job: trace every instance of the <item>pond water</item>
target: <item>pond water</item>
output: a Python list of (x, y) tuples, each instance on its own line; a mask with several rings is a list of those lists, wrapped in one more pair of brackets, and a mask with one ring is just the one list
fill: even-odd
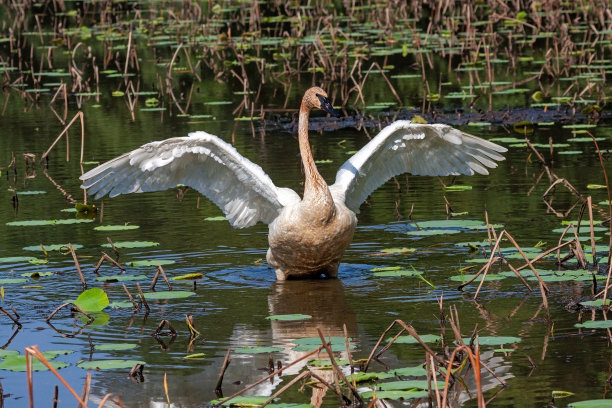
[[(200, 272), (194, 296), (185, 299), (150, 301), (151, 313), (132, 313), (130, 308), (105, 310), (95, 323), (80, 330), (84, 323), (62, 312), (52, 322), (57, 332), (45, 323), (45, 317), (63, 302), (77, 297), (82, 289), (71, 255), (50, 251), (47, 265), (12, 262), (1, 263), (2, 278), (19, 278), (27, 272), (49, 272), (53, 275), (4, 286), (3, 307), (16, 307), (23, 325), (5, 349), (16, 350), (35, 344), (43, 350), (69, 350), (73, 353), (56, 358), (70, 365), (59, 372), (78, 389), (87, 372), (76, 365), (80, 360), (120, 358), (145, 361), (144, 383), (127, 380), (126, 370), (94, 371), (91, 395), (99, 398), (111, 391), (119, 394), (126, 406), (154, 406), (164, 403), (163, 379), (166, 374), (170, 398), (176, 406), (198, 406), (215, 398), (214, 388), (226, 350), (250, 346), (274, 346), (282, 348), (271, 356), (285, 365), (300, 356), (290, 341), (299, 338), (316, 336), (317, 327), (326, 335), (341, 336), (344, 323), (355, 347), (353, 358), (365, 358), (384, 329), (396, 318), (412, 324), (420, 334), (440, 334), (438, 298), (444, 298), (444, 307), (457, 306), (462, 333), (468, 337), (476, 326), (481, 336), (516, 336), (523, 340), (508, 347), (513, 351), (494, 352), (491, 346), (482, 346), (484, 359), (509, 383), (496, 397), (495, 406), (547, 404), (554, 389), (575, 392), (576, 398), (589, 399), (605, 395), (609, 359), (605, 331), (575, 329), (579, 314), (565, 310), (567, 302), (591, 295), (590, 281), (550, 283), (549, 301), (552, 323), (547, 324), (538, 291), (530, 294), (515, 277), (485, 283), (476, 303), (473, 299), (475, 285), (458, 292), (458, 283), (449, 279), (476, 256), (456, 243), (483, 241), (487, 232), (454, 227), (458, 233), (419, 237), (407, 234), (416, 229), (408, 216), (417, 222), (446, 219), (445, 196), (454, 212), (466, 213), (452, 219), (484, 220), (485, 207), (491, 223), (502, 224), (524, 248), (545, 241), (544, 249), (556, 245), (562, 219), (548, 210), (541, 196), (550, 184), (544, 178), (532, 188), (540, 170), (531, 153), (522, 147), (510, 148), (503, 163), (488, 176), (460, 177), (456, 183), (472, 185), (472, 190), (447, 192), (435, 177), (398, 176), (400, 191), (392, 180), (375, 192), (361, 208), (358, 229), (340, 267), (339, 280), (275, 282), (273, 271), (265, 264), (267, 226), (262, 225), (234, 231), (226, 221), (213, 220), (222, 214), (214, 205), (191, 190), (179, 201), (176, 191), (123, 196), (95, 202), (102, 211), (87, 223), (23, 227), (6, 225), (12, 221), (76, 219), (74, 213), (61, 211), (72, 207), (50, 180), (79, 200), (79, 142), (71, 130), (70, 161), (65, 162), (63, 141), (51, 153), (48, 168), (26, 169), (20, 154), (45, 150), (62, 128), (43, 108), (24, 112), (16, 99), (5, 112), (0, 163), (9, 163), (12, 151), (17, 156), (17, 177), (10, 168), (2, 170), (0, 258), (18, 256), (44, 257), (41, 251), (27, 251), (23, 247), (69, 243), (83, 245), (76, 251), (88, 285), (104, 289), (112, 302), (128, 300), (120, 283), (99, 283), (93, 271), (108, 236), (114, 241), (153, 241), (157, 246), (119, 250), (122, 265), (139, 260), (173, 260), (164, 267), (169, 277)], [(139, 112), (135, 121), (113, 112), (116, 107), (113, 100), (97, 108), (85, 108), (85, 161), (104, 161), (149, 141), (203, 129), (232, 141), (240, 152), (262, 166), (277, 184), (300, 190), (302, 177), (295, 134), (276, 131), (265, 132), (261, 123), (235, 125), (230, 115), (212, 111), (217, 120), (193, 124), (186, 118), (164, 118), (157, 112)], [(572, 142), (572, 132), (557, 125), (538, 130), (531, 140), (538, 142), (570, 143), (581, 155), (554, 154), (554, 171), (581, 192), (593, 194), (594, 203), (605, 199), (605, 190), (586, 190), (589, 183), (602, 183), (601, 169), (592, 143)], [(323, 176), (330, 181), (349, 152), (368, 142), (362, 130), (345, 129), (311, 134), (311, 142)], [(268, 353), (260, 354), (233, 354), (222, 388), (226, 396), (263, 376), (260, 368), (267, 367)], [(1, 378), (7, 406), (21, 406), (27, 399), (25, 373), (2, 372)], [(424, 352), (414, 345), (396, 344), (381, 359), (391, 368), (421, 364)], [(34, 377), (36, 403), (49, 402), (56, 382), (49, 372), (39, 372)], [(420, 270), (435, 289), (415, 277), (374, 276), (372, 267), (399, 266)], [(563, 213), (577, 200), (561, 187), (552, 200), (555, 208)], [(134, 343), (132, 350), (90, 352), (89, 336), (93, 344)], [(162, 319), (169, 320), (179, 334), (173, 339), (151, 335)], [(463, 128), (485, 138), (509, 136), (503, 127)], [(270, 322), (268, 315), (307, 313), (313, 319), (297, 322)], [(127, 267), (127, 273), (147, 275), (139, 282), (147, 290), (156, 267)], [(252, 394), (269, 395), (287, 382), (288, 375), (253, 390)], [(309, 392), (287, 391), (282, 402), (309, 402)], [(185, 315), (191, 314), (201, 335), (190, 345)], [(140, 226), (128, 231), (95, 231), (94, 226), (124, 224)], [(487, 378), (484, 385), (488, 399), (501, 389), (494, 378)], [(14, 329), (4, 316), (0, 330), (3, 341), (8, 341)], [(381, 256), (382, 249), (415, 248), (413, 253)], [(175, 281), (173, 289), (194, 290), (194, 284)], [(107, 263), (99, 270), (102, 275), (116, 274), (118, 270)], [(611, 129), (603, 125), (593, 130), (595, 135), (605, 137)], [(13, 187), (20, 193), (18, 207), (12, 207)], [(192, 353), (206, 353), (203, 359), (185, 359)], [(133, 295), (136, 291), (135, 282), (125, 282)], [(579, 205), (567, 218), (577, 218)], [(63, 388), (59, 399), (71, 398)], [(599, 231), (601, 245), (608, 237)], [(600, 148), (610, 148), (605, 139)], [(45, 192), (28, 196), (27, 191)], [(542, 268), (554, 268), (551, 261)], [(329, 405), (337, 401), (328, 396)]]
[[(353, 242), (343, 257), (338, 279), (278, 282), (266, 262), (267, 225), (235, 230), (222, 218), (221, 210), (194, 190), (173, 190), (92, 200), (99, 212), (90, 218), (74, 212), (74, 201), (83, 202), (79, 158), (82, 146), (86, 171), (101, 163), (151, 141), (204, 130), (232, 143), (241, 154), (260, 165), (278, 185), (302, 192), (304, 180), (293, 123), (303, 90), (320, 80), (304, 67), (283, 86), (283, 76), (275, 83), (250, 84), (257, 104), (248, 108), (244, 84), (214, 68), (185, 69), (195, 62), (196, 44), (191, 44), (192, 62), (179, 57), (169, 80), (165, 71), (179, 43), (172, 37), (188, 26), (156, 19), (154, 6), (151, 12), (151, 24), (165, 33), (159, 35), (141, 31), (134, 39), (142, 69), (114, 58), (129, 48), (128, 31), (120, 21), (107, 30), (101, 22), (93, 30), (78, 28), (83, 44), (93, 46), (93, 55), (109, 58), (100, 78), (68, 92), (65, 108), (61, 96), (52, 103), (55, 92), (65, 82), (74, 85), (76, 64), (66, 51), (54, 53), (55, 68), (33, 80), (9, 42), (2, 40), (0, 71), (5, 91), (0, 95), (0, 304), (5, 310), (16, 309), (22, 328), (0, 313), (0, 382), (4, 406), (21, 407), (28, 403), (26, 372), (5, 370), (8, 354), (36, 345), (42, 351), (65, 350), (52, 360), (63, 365), (59, 372), (80, 393), (88, 372), (80, 363), (113, 359), (144, 361), (143, 382), (128, 377), (129, 368), (93, 370), (90, 402), (93, 407), (109, 392), (118, 394), (126, 407), (205, 406), (218, 397), (215, 387), (228, 348), (233, 349), (222, 387), (226, 397), (267, 375), (270, 360), (285, 366), (307, 353), (296, 346), (296, 339), (317, 337), (319, 328), (325, 336), (344, 336), (344, 326), (353, 346), (352, 359), (366, 359), (379, 337), (396, 318), (413, 326), (420, 335), (445, 335), (452, 347), (453, 334), (448, 322), (443, 330), (440, 322), (440, 300), (446, 317), (456, 308), (462, 336), (468, 337), (476, 330), (482, 339), (481, 358), (507, 386), (483, 371), (484, 398), (499, 407), (544, 406), (553, 400), (553, 390), (575, 394), (553, 401), (557, 407), (574, 401), (607, 398), (610, 372), (609, 338), (606, 330), (583, 328), (574, 325), (591, 319), (602, 320), (601, 311), (579, 310), (576, 302), (588, 300), (605, 285), (605, 276), (586, 273), (559, 282), (552, 272), (543, 272), (549, 286), (549, 320), (537, 284), (529, 280), (532, 293), (507, 268), (495, 265), (475, 301), (477, 281), (460, 291), (456, 287), (481, 266), (482, 253), (470, 249), (486, 239), (485, 212), (498, 233), (505, 228), (523, 248), (529, 248), (529, 256), (558, 245), (562, 221), (577, 220), (584, 197), (592, 196), (595, 221), (604, 221), (609, 217), (605, 181), (596, 148), (586, 131), (597, 138), (608, 172), (612, 129), (605, 109), (600, 115), (581, 110), (605, 99), (605, 88), (595, 84), (610, 75), (607, 66), (594, 69), (601, 78), (574, 77), (570, 86), (550, 78), (534, 79), (532, 71), (541, 68), (533, 58), (544, 58), (545, 48), (519, 61), (519, 70), (498, 59), (484, 86), (469, 64), (458, 68), (432, 51), (431, 70), (417, 65), (420, 50), (403, 53), (402, 40), (417, 33), (396, 31), (386, 44), (393, 53), (384, 54), (372, 37), (382, 35), (369, 25), (356, 27), (350, 40), (370, 44), (388, 78), (372, 71), (363, 90), (364, 104), (353, 94), (344, 99), (347, 84), (330, 85), (331, 93), (348, 117), (333, 123), (316, 113), (310, 140), (322, 176), (331, 184), (338, 167), (394, 117), (412, 117), (417, 105), (428, 119), (450, 122), (467, 132), (509, 147), (505, 160), (487, 176), (457, 177), (456, 179), (401, 175), (376, 190), (361, 207)], [(200, 272), (202, 276), (194, 281), (171, 280), (173, 291), (190, 291), (192, 296), (178, 299), (149, 300), (150, 312), (133, 312), (131, 307), (107, 308), (95, 315), (93, 324), (63, 309), (47, 324), (46, 317), (64, 302), (75, 300), (84, 291), (71, 254), (51, 249), (46, 257), (40, 246), (72, 244), (89, 288), (103, 288), (111, 302), (127, 302), (122, 282), (101, 282), (93, 271), (104, 250), (126, 267), (126, 275), (145, 275), (123, 282), (134, 297), (138, 282), (146, 293), (156, 272), (156, 266), (134, 266), (140, 260), (162, 265), (169, 278)], [(418, 344), (393, 344), (369, 370), (379, 372), (424, 364), (425, 353)], [(76, 406), (70, 393), (47, 370), (34, 373), (34, 404), (49, 406), (58, 383), (60, 406)], [(24, 24), (24, 37), (36, 44), (36, 61), (54, 46), (75, 51), (67, 33), (62, 41), (37, 31), (35, 18)], [(565, 179), (582, 197), (561, 185), (544, 197), (552, 182), (535, 153), (524, 144), (523, 128), (512, 124), (526, 119), (540, 123), (528, 135), (557, 178)], [(304, 369), (306, 361), (248, 391), (248, 395), (271, 396)], [(78, 121), (70, 129), (68, 146), (64, 137), (51, 151), (43, 166), (37, 162), (77, 112), (84, 112), (84, 146)], [(308, 404), (321, 396), (296, 384), (282, 394), (279, 402)], [(549, 96), (566, 97), (585, 89), (570, 107), (567, 100), (553, 100), (544, 107), (529, 97), (546, 85)], [(47, 29), (77, 25), (72, 19), (92, 11), (59, 14), (42, 25)], [(606, 263), (609, 250), (607, 225), (597, 231), (597, 259)], [(472, 378), (466, 379), (470, 392), (455, 392), (455, 405), (477, 406)], [(161, 321), (168, 320), (176, 331), (176, 336), (152, 336)], [(298, 321), (271, 321), (269, 315), (306, 314), (312, 318)], [(489, 346), (486, 337), (512, 336), (521, 340)], [(89, 56), (78, 60), (92, 77), (96, 62)], [(102, 245), (137, 242), (140, 246), (119, 248), (118, 255)], [(105, 277), (121, 272), (106, 261), (98, 272)], [(426, 406), (424, 400), (389, 401), (390, 405)], [(100, 231), (95, 227), (113, 225), (139, 226), (128, 230)], [(112, 14), (127, 19), (134, 10), (117, 5)], [(192, 315), (198, 338), (190, 338), (186, 315)], [(394, 269), (422, 272), (418, 276), (392, 276)], [(19, 225), (22, 221), (57, 220), (47, 225)], [(339, 405), (335, 395), (327, 393), (323, 405)], [(255, 353), (245, 347), (275, 347), (271, 352)], [(558, 269), (552, 259), (537, 265), (546, 270)], [(0, 8), (0, 19), (11, 22), (12, 13)], [(277, 30), (268, 34), (286, 52)], [(449, 97), (436, 104), (435, 88)], [(24, 154), (36, 154), (34, 165), (28, 165)], [(507, 254), (512, 265), (521, 266), (515, 254)], [(456, 192), (443, 185), (471, 186)], [(162, 279), (156, 285), (158, 293), (167, 289)], [(584, 241), (588, 261), (591, 260), (589, 243)], [(258, 71), (249, 65), (251, 79)], [(373, 385), (359, 383), (360, 391)], [(438, 353), (441, 344), (429, 344)], [(466, 92), (484, 93), (466, 97)]]

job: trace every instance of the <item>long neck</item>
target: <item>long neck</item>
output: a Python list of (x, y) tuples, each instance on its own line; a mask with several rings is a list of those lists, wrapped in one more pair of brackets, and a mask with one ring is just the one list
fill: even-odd
[(321, 205), (327, 208), (328, 211), (333, 213), (335, 209), (332, 197), (327, 184), (318, 171), (310, 147), (308, 133), (309, 110), (302, 101), (300, 109), (298, 126), (299, 146), (305, 173), (304, 201), (312, 202), (313, 205)]

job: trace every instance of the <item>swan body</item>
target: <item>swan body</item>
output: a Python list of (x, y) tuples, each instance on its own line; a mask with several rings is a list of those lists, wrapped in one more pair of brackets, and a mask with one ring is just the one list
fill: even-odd
[(100, 165), (81, 176), (82, 186), (97, 198), (107, 194), (111, 197), (122, 194), (165, 190), (183, 184), (196, 189), (220, 207), (233, 227), (242, 228), (263, 222), (269, 225), (267, 261), (274, 268), (278, 280), (319, 276), (336, 277), (340, 259), (351, 242), (357, 221), (358, 208), (372, 192), (393, 176), (408, 172), (412, 174), (430, 176), (488, 174), (487, 168), (495, 168), (506, 149), (500, 146), (445, 125), (412, 124), (408, 121), (397, 121), (388, 126), (339, 168), (334, 185), (328, 186), (317, 170), (308, 140), (308, 122), (310, 110), (317, 108), (335, 114), (327, 95), (321, 88), (314, 87), (307, 90), (301, 102), (298, 130), (300, 151), (305, 173), (304, 193), (302, 199), (294, 190), (276, 187), (262, 168), (239, 154), (234, 147), (215, 136), (202, 131), (190, 133), (188, 137), (177, 137), (150, 143)]

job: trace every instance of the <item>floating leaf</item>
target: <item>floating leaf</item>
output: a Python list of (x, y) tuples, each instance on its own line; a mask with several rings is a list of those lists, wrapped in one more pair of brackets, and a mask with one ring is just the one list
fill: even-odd
[(279, 352), (283, 350), (283, 348), (281, 347), (263, 346), (248, 346), (244, 347), (233, 350), (234, 353), (241, 354), (255, 354), (268, 353)]
[(381, 250), (381, 253), (388, 254), (402, 254), (411, 253), (417, 250), (414, 248), (407, 248), (403, 247), (405, 248), (386, 248)]
[(472, 186), (468, 185), (454, 185), (450, 186), (444, 186), (444, 190), (449, 192), (458, 191), (462, 191), (471, 190), (472, 188)]
[(38, 259), (34, 257), (2, 257), (4, 258), (0, 258), (0, 263), (16, 263), (29, 262), (36, 259)]
[(575, 327), (591, 329), (605, 329), (612, 328), (612, 320), (589, 320), (582, 323), (578, 323), (574, 325)]
[(596, 184), (587, 184), (587, 189), (605, 189), (606, 187), (606, 185)]
[(204, 353), (194, 353), (196, 354), (192, 354), (184, 356), (183, 358), (188, 359), (201, 359), (205, 357), (207, 355)]
[(33, 226), (54, 225), (61, 225), (70, 224), (85, 223), (94, 222), (90, 219), (59, 219), (57, 220), (35, 220), (17, 221), (7, 222), (6, 225), (11, 226)]
[[(44, 251), (51, 251), (69, 252), (68, 244), (53, 244), (45, 245), (47, 244), (42, 244), (44, 247)], [(24, 247), (23, 250), (30, 251), (43, 251), (41, 244), (35, 245)], [(72, 244), (72, 247), (76, 250), (84, 247), (83, 245), (77, 244)]]
[[(114, 246), (117, 248), (141, 248), (154, 246), (158, 246), (159, 244), (158, 242), (146, 241), (121, 241), (117, 242), (114, 242)], [(111, 248), (110, 242), (105, 244), (102, 244), (102, 247), (109, 248)]]
[(159, 300), (166, 299), (176, 299), (189, 297), (195, 295), (195, 292), (185, 291), (180, 291), (175, 290), (171, 291), (152, 292), (144, 293), (145, 299), (151, 300), (155, 299)]
[[(507, 344), (511, 344), (521, 342), (521, 338), (509, 336), (503, 337), (505, 336), (478, 336), (478, 342), (480, 346), (497, 346)], [(470, 341), (470, 338), (463, 338), (463, 341), (468, 345)]]
[(553, 390), (552, 393), (552, 398), (555, 399), (565, 398), (571, 396), (575, 395), (574, 393), (567, 391), (557, 391)]
[(599, 399), (597, 400), (587, 400), (569, 403), (567, 407), (576, 408), (612, 408), (612, 400)]
[(214, 217), (207, 217), (203, 220), (208, 221), (227, 221), (227, 218), (224, 216), (216, 216)]
[(102, 310), (109, 305), (108, 295), (101, 289), (97, 288), (92, 288), (86, 290), (80, 294), (74, 303), (86, 312), (97, 312)]
[(125, 92), (121, 91), (113, 91), (111, 95), (114, 97), (121, 97), (125, 95)]
[[(414, 344), (419, 342), (412, 336), (408, 335), (404, 335), (397, 338), (394, 344)], [(420, 339), (426, 343), (431, 343), (436, 342), (441, 340), (440, 335), (426, 334), (424, 335), (419, 335)], [(386, 340), (388, 342), (392, 340), (391, 337)]]
[(16, 284), (23, 283), (27, 282), (27, 279), (17, 278), (0, 278), (0, 284), (4, 285), (5, 284)]
[(99, 231), (112, 231), (131, 230), (141, 228), (137, 225), (130, 225), (126, 224), (124, 225), (104, 225), (95, 227), (94, 230)]
[(409, 270), (403, 269), (405, 270), (395, 270), (375, 272), (374, 271), (373, 276), (378, 277), (410, 277), (419, 276), (423, 274), (423, 272), (415, 270)]
[[(485, 281), (494, 281), (501, 280), (506, 278), (506, 276), (501, 274), (494, 274), (488, 273), (485, 278)], [(471, 277), (471, 275), (455, 275), (450, 277), (450, 280), (460, 282), (464, 282), (468, 281)], [(477, 284), (482, 278), (480, 277), (478, 278), (474, 282), (472, 282)], [(484, 261), (488, 261), (488, 258), (487, 260)]]
[(456, 234), (462, 232), (461, 230), (455, 229), (423, 229), (421, 230), (407, 231), (406, 235), (411, 236), (424, 236), (445, 235)]
[(21, 276), (26, 277), (30, 277), (34, 279), (39, 279), (37, 278), (44, 277), (53, 276), (54, 274), (54, 272), (37, 272), (39, 271), (35, 272), (22, 273)]
[(78, 367), (88, 370), (97, 370), (118, 369), (122, 369), (131, 368), (137, 364), (145, 365), (145, 361), (136, 360), (114, 359), (110, 359), (108, 360), (86, 361), (82, 361), (77, 364)]
[(312, 318), (312, 316), (304, 314), (285, 314), (281, 315), (272, 315), (265, 318), (269, 320), (284, 321), (294, 321), (310, 319)]
[(418, 390), (410, 391), (403, 391), (397, 390), (395, 391), (367, 391), (360, 394), (363, 398), (371, 398), (375, 395), (379, 399), (383, 399), (404, 400), (418, 398), (423, 398), (427, 397), (428, 393), (427, 391)]
[[(603, 299), (595, 299), (597, 300), (579, 302), (580, 305), (587, 307), (594, 307), (601, 308), (603, 305)], [(606, 304), (608, 307), (611, 303), (610, 299), (606, 299)]]
[(170, 278), (170, 280), (178, 281), (185, 280), (193, 280), (202, 279), (203, 277), (203, 273), (188, 273), (190, 274), (186, 274)]
[[(22, 372), (26, 371), (26, 364), (25, 355), (19, 354), (15, 354), (12, 352), (2, 357), (5, 357), (0, 363), (0, 370), (6, 370), (16, 372)], [(48, 360), (52, 360), (58, 356), (73, 353), (73, 350), (57, 350), (55, 351), (46, 351), (42, 352), (43, 356)], [(49, 369), (37, 359), (32, 357), (32, 367), (34, 371), (45, 371)], [(69, 364), (61, 361), (48, 361), (54, 369), (61, 369), (69, 366)]]
[(177, 261), (171, 260), (160, 259), (157, 259), (153, 260), (149, 260), (133, 261), (128, 263), (129, 265), (133, 267), (153, 266), (168, 265), (173, 264)]
[(96, 345), (94, 346), (95, 350), (100, 351), (115, 351), (130, 350), (135, 348), (139, 345), (138, 344), (132, 343), (113, 343), (109, 344), (104, 344)]
[(48, 192), (44, 191), (18, 191), (17, 194), (21, 196), (22, 195), (36, 195), (45, 194)]

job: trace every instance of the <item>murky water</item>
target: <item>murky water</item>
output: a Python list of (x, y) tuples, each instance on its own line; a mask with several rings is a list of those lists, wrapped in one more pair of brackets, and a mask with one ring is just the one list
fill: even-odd
[[(176, 261), (164, 269), (170, 277), (201, 271), (193, 298), (150, 302), (151, 314), (133, 313), (128, 309), (109, 309), (101, 319), (105, 324), (86, 326), (62, 312), (52, 322), (58, 332), (45, 323), (45, 317), (64, 301), (76, 298), (82, 289), (71, 256), (50, 252), (48, 264), (6, 263), (1, 265), (2, 278), (17, 277), (26, 272), (50, 272), (54, 275), (18, 284), (4, 284), (3, 307), (16, 307), (24, 327), (9, 341), (14, 329), (3, 315), (0, 335), (9, 350), (20, 350), (35, 343), (42, 350), (67, 349), (74, 353), (56, 358), (71, 364), (59, 372), (78, 389), (87, 373), (75, 364), (87, 359), (126, 358), (145, 361), (144, 384), (129, 380), (125, 369), (93, 372), (92, 396), (99, 398), (111, 391), (119, 394), (127, 407), (164, 405), (163, 377), (166, 373), (170, 399), (175, 406), (197, 406), (215, 398), (214, 387), (226, 350), (249, 346), (278, 346), (283, 348), (271, 356), (285, 365), (304, 354), (292, 350), (291, 339), (316, 336), (318, 327), (327, 335), (341, 336), (344, 324), (355, 345), (353, 358), (366, 358), (379, 335), (395, 319), (403, 319), (423, 334), (438, 334), (439, 300), (443, 295), (445, 311), (451, 304), (458, 308), (462, 333), (468, 337), (477, 325), (481, 336), (503, 335), (521, 337), (511, 352), (493, 352), (491, 347), (483, 347), (483, 357), (509, 385), (503, 391), (493, 377), (485, 377), (486, 398), (495, 397), (495, 406), (543, 405), (551, 400), (551, 390), (568, 390), (585, 399), (605, 396), (609, 360), (605, 332), (574, 329), (579, 315), (564, 310), (568, 300), (590, 295), (590, 282), (551, 283), (550, 307), (554, 328), (547, 326), (538, 291), (531, 294), (514, 278), (486, 283), (476, 303), (472, 300), (475, 285), (460, 293), (450, 278), (474, 256), (454, 243), (486, 239), (484, 231), (416, 238), (408, 235), (410, 210), (415, 221), (445, 219), (445, 196), (455, 212), (468, 212), (459, 218), (484, 220), (485, 206), (492, 223), (503, 223), (522, 246), (532, 246), (542, 239), (550, 248), (559, 237), (551, 230), (560, 226), (561, 219), (548, 210), (541, 196), (549, 185), (545, 177), (530, 191), (540, 170), (532, 155), (524, 148), (510, 148), (505, 160), (490, 176), (461, 177), (459, 183), (473, 185), (472, 191), (445, 192), (436, 178), (403, 176), (384, 185), (362, 207), (355, 239), (344, 257), (338, 280), (275, 283), (274, 273), (263, 260), (267, 248), (266, 227), (262, 225), (234, 231), (227, 222), (204, 220), (221, 214), (214, 205), (191, 190), (179, 201), (175, 191), (105, 198), (102, 213), (91, 223), (29, 227), (6, 226), (7, 221), (74, 218), (74, 214), (60, 211), (71, 207), (49, 179), (80, 200), (78, 154), (80, 147), (75, 132), (71, 132), (70, 161), (65, 162), (63, 140), (51, 154), (46, 176), (41, 166), (27, 171), (20, 155), (27, 152), (42, 153), (63, 127), (42, 108), (23, 113), (16, 102), (3, 115), (3, 142), (0, 163), (7, 165), (13, 152), (17, 158), (17, 177), (6, 167), (2, 172), (0, 257), (43, 255), (21, 249), (29, 245), (69, 243), (84, 245), (76, 252), (90, 287), (102, 287), (113, 301), (127, 300), (120, 283), (98, 283), (92, 271), (108, 235), (113, 241), (155, 241), (158, 247), (120, 250), (120, 263), (161, 258)], [(277, 184), (300, 190), (302, 178), (295, 134), (259, 131), (259, 123), (235, 125), (230, 116), (218, 111), (219, 119), (191, 125), (186, 118), (161, 118), (159, 112), (141, 112), (135, 121), (112, 112), (111, 105), (86, 110), (85, 160), (106, 160), (148, 141), (204, 129), (234, 143), (239, 151), (263, 167)], [(603, 182), (595, 150), (590, 143), (576, 143), (581, 155), (554, 154), (554, 171), (582, 192), (593, 194), (595, 203), (606, 198), (603, 190), (586, 190), (586, 184)], [(332, 160), (319, 166), (323, 175), (331, 182), (338, 166), (348, 157), (347, 152), (368, 142), (363, 132), (347, 129), (311, 135), (316, 160)], [(225, 377), (223, 391), (226, 396), (261, 377), (268, 364), (268, 354), (234, 354)], [(25, 373), (1, 372), (5, 406), (23, 406), (27, 400)], [(423, 351), (414, 345), (394, 345), (383, 357), (384, 364), (394, 368), (422, 363)], [(374, 277), (370, 268), (397, 265), (423, 270), (435, 289), (414, 277)], [(34, 374), (35, 403), (49, 404), (56, 379), (46, 371)], [(555, 126), (537, 131), (532, 140), (563, 142), (572, 137), (570, 131)], [(254, 389), (251, 394), (270, 395), (296, 374), (298, 369)], [(120, 342), (137, 343), (134, 349), (123, 351), (90, 351), (88, 336), (94, 345)], [(151, 336), (161, 319), (168, 319), (178, 331), (177, 338)], [(299, 322), (270, 322), (265, 316), (305, 312), (314, 318)], [(561, 213), (572, 205), (576, 198), (560, 188), (552, 204)], [(95, 232), (95, 225), (126, 223), (141, 226), (135, 231)], [(282, 402), (306, 402), (311, 399), (308, 389), (299, 393), (296, 387), (283, 395)], [(504, 128), (465, 129), (484, 138), (507, 136)], [(185, 315), (191, 313), (201, 334), (190, 346)], [(417, 248), (412, 254), (379, 256), (382, 249), (397, 247)], [(147, 288), (155, 267), (128, 267), (128, 272), (148, 275), (142, 286)], [(12, 206), (12, 186), (21, 191), (46, 191), (39, 195), (20, 195), (18, 208)], [(193, 283), (174, 282), (174, 289), (194, 290)], [(597, 136), (609, 134), (609, 127), (601, 126), (594, 130)], [(205, 353), (205, 359), (185, 359), (191, 353)], [(104, 275), (118, 272), (107, 264), (100, 271)], [(60, 400), (73, 398), (60, 387)], [(132, 294), (137, 293), (134, 282), (126, 282)], [(328, 395), (326, 402), (332, 407), (337, 401)], [(577, 218), (578, 206), (568, 218)], [(604, 243), (608, 236), (598, 233)]]

